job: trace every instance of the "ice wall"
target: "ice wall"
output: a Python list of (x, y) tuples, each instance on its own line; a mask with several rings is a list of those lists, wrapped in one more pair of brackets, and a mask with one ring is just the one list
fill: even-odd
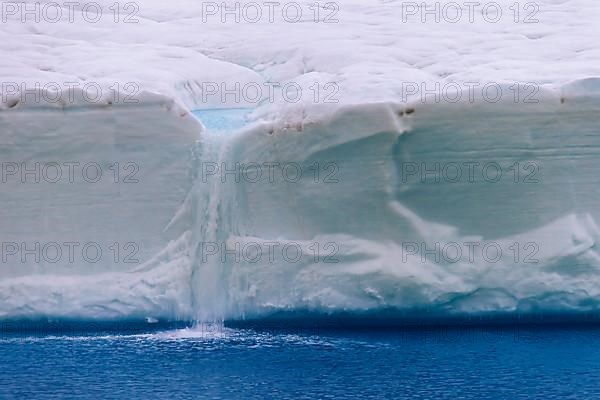
[[(153, 167), (154, 179), (166, 179), (138, 189), (151, 198), (161, 199), (161, 214), (138, 198), (136, 204), (122, 203), (119, 196), (111, 197), (123, 224), (118, 232), (96, 213), (89, 217), (100, 232), (112, 238), (120, 232), (137, 232), (142, 239), (157, 240), (165, 230), (173, 239), (156, 246), (156, 255), (135, 266), (90, 275), (78, 266), (70, 274), (32, 265), (36, 273), (2, 278), (0, 310), (4, 318), (43, 316), (107, 319), (137, 317), (210, 320), (260, 318), (282, 312), (338, 313), (423, 312), (449, 316), (597, 311), (599, 259), (596, 245), (599, 235), (595, 185), (597, 97), (564, 93), (547, 94), (541, 103), (524, 106), (508, 102), (500, 104), (415, 105), (379, 103), (343, 107), (325, 119), (302, 125), (251, 124), (237, 131), (208, 131), (195, 144), (193, 131), (199, 132), (200, 125), (192, 121), (171, 161), (156, 158), (173, 139), (161, 143), (161, 148), (145, 147), (149, 165), (181, 165), (176, 176)], [(76, 204), (57, 209), (63, 213), (90, 208)], [(263, 167), (263, 180), (250, 171), (259, 166)], [(82, 237), (90, 234), (75, 221), (72, 229), (82, 229)], [(187, 117), (167, 112), (165, 116), (176, 120)], [(286, 165), (294, 164), (294, 171), (283, 176)], [(138, 154), (138, 146), (131, 146), (128, 155)], [(271, 179), (264, 165), (274, 165)], [(164, 189), (177, 183), (175, 190), (167, 194)], [(462, 175), (457, 179), (456, 166), (461, 167)]]
[(0, 112), (2, 159), (2, 182), (0, 219), (3, 227), (2, 238), (4, 244), (2, 276), (65, 271), (81, 273), (101, 272), (144, 262), (164, 247), (169, 238), (162, 231), (185, 197), (191, 185), (191, 146), (199, 138), (201, 127), (197, 120), (171, 100), (160, 96), (147, 94), (134, 99), (137, 103), (112, 105), (107, 102), (92, 108), (83, 102), (80, 108), (73, 105), (61, 110), (35, 103)]
[[(325, 123), (271, 132), (263, 126), (239, 136), (233, 151), (241, 162), (287, 161), (299, 164), (306, 173), (315, 165), (335, 164), (335, 183), (316, 182), (312, 173), (297, 182), (241, 182), (235, 195), (240, 206), (228, 249), (255, 243), (263, 243), (263, 257), (258, 263), (244, 257), (238, 262), (229, 256), (231, 272), (227, 279), (230, 312), (234, 315), (257, 316), (279, 311), (346, 312), (372, 312), (376, 310), (424, 311), (446, 315), (596, 311), (598, 302), (598, 192), (596, 187), (598, 99), (553, 96), (537, 104), (523, 105), (507, 104), (445, 105), (408, 107), (393, 104), (348, 108)], [(267, 259), (267, 242), (299, 245), (305, 256), (298, 260), (278, 250), (274, 261)], [(315, 245), (322, 250), (318, 262), (314, 256)], [(324, 260), (325, 254), (334, 254), (335, 263)]]

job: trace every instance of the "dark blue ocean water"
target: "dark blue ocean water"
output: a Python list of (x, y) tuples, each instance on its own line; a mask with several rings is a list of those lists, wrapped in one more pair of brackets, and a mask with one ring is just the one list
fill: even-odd
[(41, 334), (3, 332), (0, 337), (0, 399), (129, 399), (133, 398), (148, 399), (324, 399), (404, 399), (529, 399), (600, 398), (600, 329), (592, 327), (578, 328), (483, 328), (401, 329), (382, 331), (307, 330), (285, 331), (221, 328), (211, 330), (185, 329), (148, 332), (45, 333)]

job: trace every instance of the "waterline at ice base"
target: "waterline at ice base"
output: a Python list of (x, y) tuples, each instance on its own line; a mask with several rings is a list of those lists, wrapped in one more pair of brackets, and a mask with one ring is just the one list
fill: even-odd
[(512, 322), (598, 322), (600, 263), (598, 252), (597, 164), (599, 137), (596, 132), (599, 103), (596, 80), (584, 80), (538, 92), (538, 102), (517, 104), (512, 100), (492, 103), (480, 97), (451, 104), (422, 101), (339, 104), (312, 118), (292, 120), (256, 118), (256, 108), (208, 109), (193, 111), (167, 97), (143, 92), (134, 104), (67, 108), (56, 114), (50, 104), (21, 104), (0, 114), (4, 135), (2, 213), (3, 229), (0, 314), (5, 328), (30, 324), (114, 323), (191, 325), (201, 323), (297, 326), (483, 324)]

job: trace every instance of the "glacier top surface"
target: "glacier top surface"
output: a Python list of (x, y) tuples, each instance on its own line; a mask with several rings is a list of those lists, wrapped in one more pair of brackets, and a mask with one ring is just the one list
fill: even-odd
[[(469, 82), (530, 83), (552, 89), (561, 88), (565, 83), (600, 76), (600, 3), (592, 0), (559, 0), (476, 2), (427, 1), (419, 2), (349, 0), (317, 3), (313, 1), (275, 2), (228, 1), (214, 2), (141, 0), (134, 3), (116, 3), (112, 0), (99, 0), (95, 2), (58, 3), (46, 1), (4, 6), (0, 28), (0, 50), (3, 55), (0, 71), (4, 83), (3, 94), (15, 90), (14, 85), (31, 89), (37, 84), (50, 90), (75, 84), (118, 89), (126, 93), (148, 90), (176, 98), (192, 109), (260, 106), (258, 115), (278, 114), (288, 108), (302, 107), (310, 112), (325, 105), (407, 100), (406, 93), (414, 94), (435, 89), (436, 81), (449, 90), (468, 88)], [(286, 84), (303, 89), (303, 96), (296, 102), (281, 94)], [(253, 93), (260, 86), (261, 102), (252, 105)], [(240, 83), (240, 98), (226, 92), (234, 88)]]

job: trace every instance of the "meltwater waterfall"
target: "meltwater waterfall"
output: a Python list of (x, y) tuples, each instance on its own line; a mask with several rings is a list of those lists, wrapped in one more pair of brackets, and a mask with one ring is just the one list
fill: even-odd
[(236, 132), (243, 125), (245, 114), (250, 110), (240, 109), (227, 109), (223, 110), (207, 110), (194, 112), (207, 129), (195, 150), (195, 182), (191, 192), (193, 213), (192, 241), (193, 245), (191, 286), (192, 298), (192, 305), (197, 323), (222, 323), (227, 313), (228, 290), (226, 278), (233, 266), (231, 260), (235, 262), (235, 254), (228, 254), (227, 243), (230, 236), (237, 233), (234, 218), (236, 210), (235, 186), (239, 181), (239, 166), (231, 157), (228, 146)]

